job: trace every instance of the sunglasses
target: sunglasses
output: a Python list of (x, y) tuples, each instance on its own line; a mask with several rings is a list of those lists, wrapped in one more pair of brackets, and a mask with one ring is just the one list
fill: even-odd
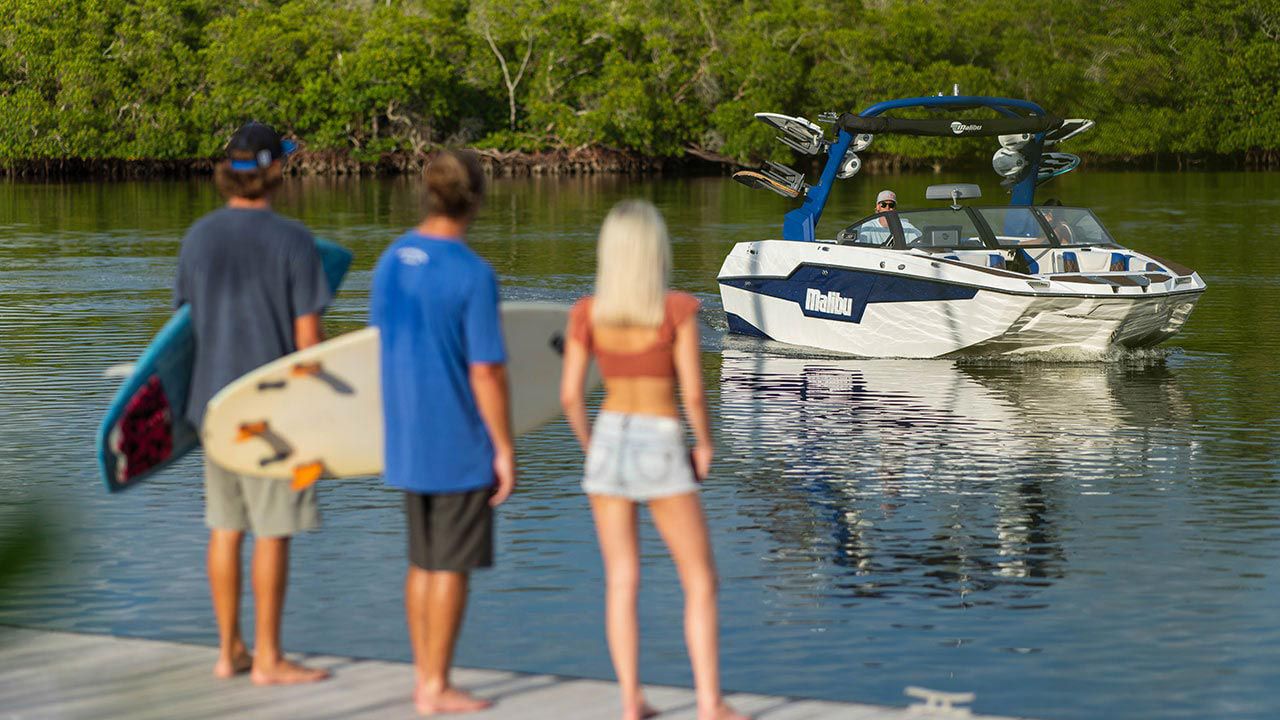
[(895, 208), (897, 203), (893, 201), (882, 201), (876, 204), (878, 207)]

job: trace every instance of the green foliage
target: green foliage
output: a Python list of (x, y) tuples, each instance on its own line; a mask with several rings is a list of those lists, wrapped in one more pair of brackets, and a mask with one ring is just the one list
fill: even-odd
[[(878, 100), (951, 91), (1030, 98), (1059, 114), (1099, 119), (1098, 129), (1073, 142), (1072, 149), (1118, 159), (1171, 154), (1237, 156), (1280, 152), (1280, 7), (1272, 0), (1146, 0), (1116, 4), (1099, 0), (952, 0), (688, 0), (109, 0), (0, 0), (0, 162), (45, 159), (177, 159), (215, 156), (234, 127), (250, 117), (271, 123), (300, 139), (305, 149), (373, 163), (390, 152), (421, 153), (443, 143), (529, 151), (601, 145), (669, 158), (694, 150), (740, 159), (789, 156), (768, 128), (751, 120), (757, 110), (812, 116), (823, 110), (858, 110)], [(987, 144), (885, 136), (872, 149), (910, 159), (979, 158), (991, 152)]]

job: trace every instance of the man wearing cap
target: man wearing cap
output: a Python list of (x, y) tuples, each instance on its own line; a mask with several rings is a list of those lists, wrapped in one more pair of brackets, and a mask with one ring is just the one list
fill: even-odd
[[(891, 236), (891, 231), (888, 221), (888, 213), (896, 213), (896, 195), (893, 191), (885, 189), (877, 195), (874, 212), (880, 213), (879, 216), (861, 225), (858, 229), (856, 242), (860, 244), (885, 245), (889, 243)], [(899, 218), (906, 241), (910, 242), (920, 237), (922, 233), (905, 218)]]
[[(187, 418), (199, 428), (208, 400), (226, 385), (252, 369), (322, 340), (320, 314), (332, 298), (312, 235), (300, 222), (278, 216), (271, 208), (271, 196), (282, 182), (281, 162), (291, 148), (267, 125), (251, 121), (238, 130), (227, 145), (226, 158), (215, 166), (215, 183), (227, 204), (198, 219), (182, 240), (174, 294), (174, 307), (189, 304), (196, 347)], [(206, 523), (210, 529), (207, 568), (220, 645), (214, 676), (225, 679), (250, 670), (253, 683), (262, 685), (302, 683), (324, 679), (329, 673), (287, 661), (280, 646), (281, 619), (285, 594), (290, 536), (319, 526), (315, 485), (295, 492), (288, 482), (231, 474), (205, 459)], [(252, 563), (252, 580), (255, 603), (255, 646), (251, 656), (240, 633), (241, 548), (246, 531), (255, 535)]]

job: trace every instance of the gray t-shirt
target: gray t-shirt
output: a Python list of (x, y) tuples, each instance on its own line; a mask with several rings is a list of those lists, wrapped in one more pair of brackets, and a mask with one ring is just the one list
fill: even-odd
[(297, 317), (321, 312), (333, 298), (311, 233), (298, 221), (281, 217), (269, 209), (220, 209), (205, 215), (190, 227), (182, 241), (174, 293), (174, 307), (190, 304), (196, 351), (186, 417), (199, 428), (208, 400), (227, 384), (256, 368), (294, 351), (294, 322)]

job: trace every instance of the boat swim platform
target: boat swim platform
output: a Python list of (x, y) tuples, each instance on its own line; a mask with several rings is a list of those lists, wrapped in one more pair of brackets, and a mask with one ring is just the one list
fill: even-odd
[[(251, 718), (302, 720), (401, 719), (416, 717), (410, 698), (414, 670), (409, 663), (315, 654), (290, 654), (291, 658), (333, 672), (327, 681), (305, 685), (257, 687), (246, 676), (220, 681), (210, 675), (217, 649), (204, 645), (6, 626), (0, 626), (0, 717), (4, 720), (62, 720), (84, 718), (174, 719)], [(614, 682), (547, 674), (456, 668), (452, 678), (457, 686), (496, 703), (490, 710), (464, 716), (476, 720), (607, 720), (621, 715)], [(920, 706), (893, 707), (730, 692), (726, 698), (740, 711), (762, 720), (949, 720), (1012, 720), (969, 714), (966, 709), (930, 710)], [(659, 720), (693, 720), (696, 714), (692, 689), (646, 684), (647, 700), (660, 711)]]

